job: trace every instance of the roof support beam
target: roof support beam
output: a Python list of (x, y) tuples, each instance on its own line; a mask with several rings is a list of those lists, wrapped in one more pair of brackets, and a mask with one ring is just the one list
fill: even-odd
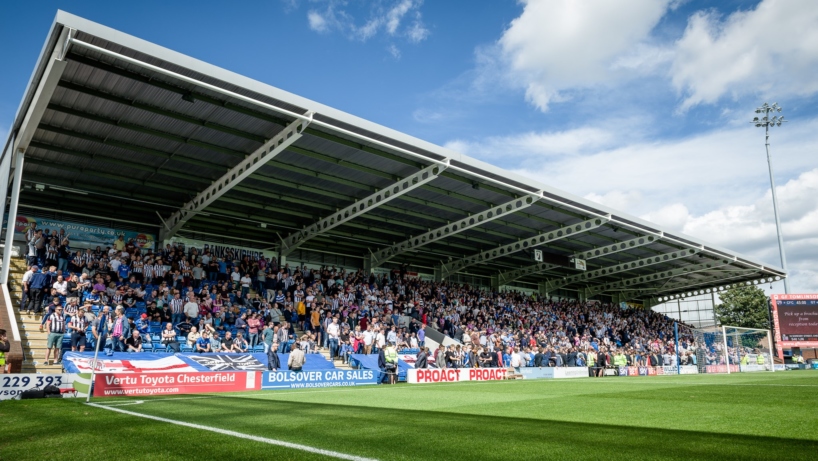
[(282, 130), (259, 148), (236, 165), (220, 178), (198, 194), (167, 219), (168, 227), (164, 227), (160, 232), (160, 240), (164, 241), (174, 236), (184, 225), (190, 217), (203, 210), (214, 201), (256, 171), (302, 136), (303, 131), (310, 122), (313, 112), (308, 112), (306, 120), (297, 119), (289, 124)]
[(701, 249), (685, 249), (677, 250), (663, 254), (621, 263), (614, 266), (609, 266), (554, 280), (548, 281), (547, 286), (548, 291), (552, 291), (573, 283), (579, 283), (598, 278), (638, 269), (683, 258), (691, 257), (699, 253)]
[(64, 28), (57, 42), (34, 95), (22, 122), (15, 137), (15, 144), (12, 152), (22, 152), (26, 151), (43, 116), (50, 100), (67, 65), (65, 54), (75, 30)]
[(730, 258), (714, 259), (708, 262), (684, 267), (647, 275), (630, 278), (590, 287), (584, 290), (586, 297), (612, 290), (630, 289), (631, 287), (659, 280), (663, 280), (703, 271), (707, 271), (715, 268), (728, 265), (736, 261), (736, 257)]
[[(620, 242), (594, 249), (573, 254), (571, 258), (576, 258), (588, 260), (631, 249), (647, 245), (653, 244), (661, 238), (656, 236), (648, 235)], [(539, 263), (533, 265), (509, 271), (502, 272), (497, 275), (500, 285), (504, 285), (525, 276), (539, 274), (560, 266), (544, 263)]]
[(427, 167), (401, 180), (384, 190), (376, 192), (338, 211), (331, 216), (326, 217), (310, 225), (305, 226), (303, 230), (295, 232), (282, 239), (281, 248), (281, 256), (287, 256), (309, 239), (362, 215), (383, 204), (407, 193), (437, 178), (442, 171), (446, 169), (448, 165), (439, 165), (435, 164)]
[(540, 197), (534, 195), (515, 199), (453, 223), (449, 223), (428, 232), (414, 236), (404, 241), (378, 251), (371, 255), (371, 267), (378, 267), (394, 257), (405, 252), (410, 251), (435, 241), (440, 240), (491, 221), (500, 217), (518, 211), (535, 203)]
[(482, 263), (527, 249), (539, 246), (576, 234), (586, 232), (601, 226), (610, 221), (610, 215), (603, 217), (594, 218), (552, 230), (543, 232), (539, 234), (510, 244), (502, 245), (491, 250), (487, 250), (480, 253), (441, 265), (440, 271), (441, 277), (446, 277), (475, 264)]

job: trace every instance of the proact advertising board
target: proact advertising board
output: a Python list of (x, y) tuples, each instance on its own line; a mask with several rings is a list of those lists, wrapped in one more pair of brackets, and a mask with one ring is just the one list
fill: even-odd
[(411, 384), (474, 381), (495, 381), (505, 379), (507, 370), (503, 368), (465, 368), (461, 369), (411, 369), (407, 370), (406, 381)]

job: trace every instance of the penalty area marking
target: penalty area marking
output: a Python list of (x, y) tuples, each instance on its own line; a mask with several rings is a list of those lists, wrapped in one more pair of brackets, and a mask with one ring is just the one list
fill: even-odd
[(93, 403), (87, 403), (86, 405), (132, 416), (144, 418), (167, 423), (239, 438), (288, 448), (331, 457), (353, 461), (379, 461), (375, 459), (357, 456), (285, 441), (247, 434), (229, 430), (169, 419), (157, 416), (139, 413), (118, 408), (112, 408), (112, 405), (101, 405)]

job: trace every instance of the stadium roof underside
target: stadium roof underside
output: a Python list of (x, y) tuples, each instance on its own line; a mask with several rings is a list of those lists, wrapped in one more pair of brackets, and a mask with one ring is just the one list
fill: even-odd
[[(529, 179), (180, 54), (64, 12), (58, 13), (15, 119), (3, 154), (24, 152), (22, 208), (77, 213), (137, 223), (165, 238), (181, 236), (277, 251), (292, 258), (300, 251), (330, 252), (359, 258), (366, 268), (389, 268), (405, 262), (452, 281), (465, 274), (491, 280), (495, 286), (536, 286), (547, 291), (572, 290), (585, 297), (608, 296), (616, 300), (639, 299), (786, 276), (782, 270), (574, 196)], [(573, 258), (588, 262), (586, 272), (569, 266)], [(544, 263), (534, 264), (533, 249), (544, 251)]]

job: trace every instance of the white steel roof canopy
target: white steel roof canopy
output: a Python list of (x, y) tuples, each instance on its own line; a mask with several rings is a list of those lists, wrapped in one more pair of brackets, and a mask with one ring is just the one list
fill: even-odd
[[(98, 208), (100, 202), (112, 204), (109, 219), (142, 222), (165, 238), (178, 234), (209, 240), (241, 241), (244, 246), (278, 249), (281, 255), (304, 259), (317, 252), (353, 256), (370, 269), (406, 263), (445, 279), (465, 274), (482, 280), (573, 291), (584, 295), (655, 297), (676, 289), (708, 289), (725, 282), (742, 283), (787, 276), (783, 271), (702, 241), (660, 227), (459, 154), (69, 14), (58, 12), (3, 151), (25, 156), (22, 183), (42, 185), (20, 195), (20, 207), (76, 213)], [(532, 265), (531, 248), (535, 246), (556, 258), (589, 260), (585, 274), (560, 264)], [(709, 261), (722, 261), (735, 272), (708, 273)], [(668, 280), (657, 286), (655, 273)]]

